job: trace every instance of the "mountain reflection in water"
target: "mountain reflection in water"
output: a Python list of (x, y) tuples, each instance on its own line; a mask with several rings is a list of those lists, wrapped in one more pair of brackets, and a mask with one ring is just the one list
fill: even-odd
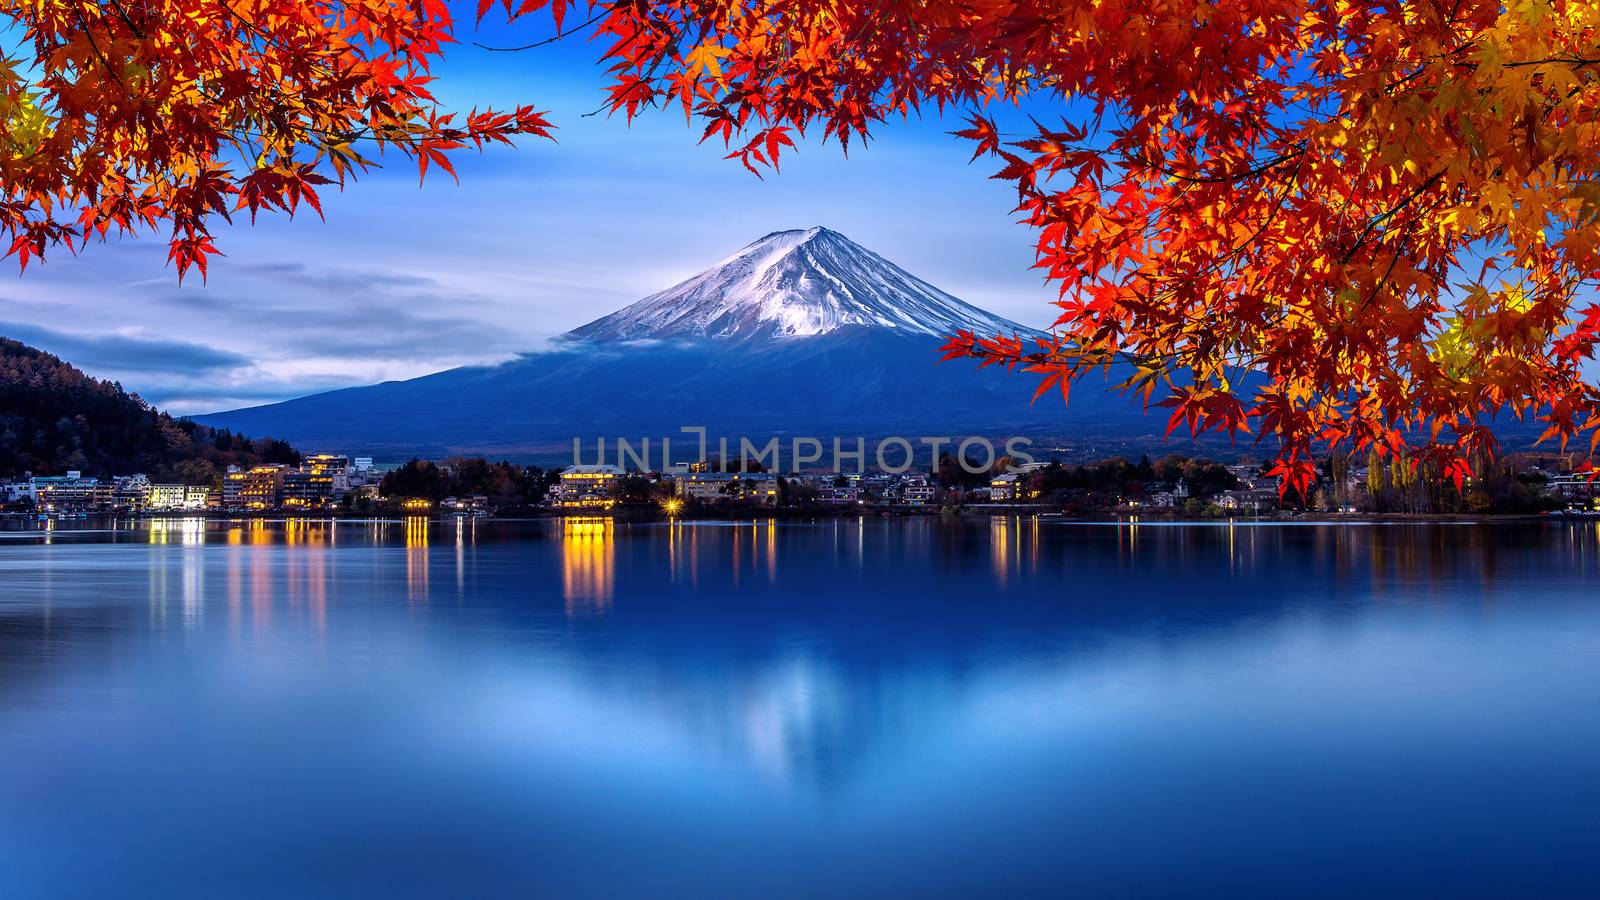
[(959, 521), (931, 518), (626, 524), (606, 519), (346, 522), (153, 520), (110, 528), (0, 531), (0, 879), (10, 896), (273, 896), (570, 894), (1075, 893), (1092, 896), (1389, 895), (1582, 895), (1600, 876), (1591, 812), (1600, 797), (1600, 719), (1591, 692), (1600, 668), (1600, 523), (1583, 522), (1477, 525), (1078, 524), (1025, 518)]

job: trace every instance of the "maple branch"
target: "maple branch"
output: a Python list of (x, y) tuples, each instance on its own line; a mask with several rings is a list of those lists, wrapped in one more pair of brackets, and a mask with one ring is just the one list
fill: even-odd
[(1511, 69), (1530, 67), (1535, 67), (1553, 64), (1565, 64), (1576, 68), (1580, 68), (1600, 64), (1600, 57), (1589, 58), (1581, 57), (1548, 57), (1541, 59), (1520, 61), (1500, 64), (1500, 68)]
[(118, 16), (140, 40), (144, 40), (145, 36), (139, 27), (133, 22), (120, 0), (111, 0), (112, 4), (116, 9)]
[(563, 32), (559, 32), (553, 37), (516, 47), (499, 47), (487, 45), (480, 42), (474, 41), (473, 46), (491, 52), (521, 52), (554, 43), (574, 34), (610, 15), (612, 10), (608, 7), (602, 6), (602, 11), (594, 13), (590, 18), (569, 30)]
[(1298, 143), (1293, 151), (1286, 151), (1241, 172), (1212, 175), (1188, 175), (1171, 170), (1153, 161), (1147, 160), (1135, 154), (1129, 154), (1128, 159), (1140, 165), (1181, 181), (1197, 184), (1221, 184), (1247, 180), (1260, 176), (1284, 163), (1301, 156), (1307, 151), (1307, 144), (1303, 141)]
[(74, 12), (85, 37), (89, 43), (90, 47), (101, 66), (124, 91), (128, 90), (120, 76), (110, 65), (108, 60), (100, 50), (81, 8), (75, 5)]
[(1348, 263), (1365, 243), (1375, 228), (1413, 202), (1445, 176), (1446, 170), (1440, 170), (1388, 210), (1369, 220), (1355, 242), (1341, 258), (1341, 264)]

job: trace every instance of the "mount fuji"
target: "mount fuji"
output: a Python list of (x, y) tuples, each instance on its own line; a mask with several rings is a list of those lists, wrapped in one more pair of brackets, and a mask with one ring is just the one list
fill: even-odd
[(853, 326), (893, 330), (904, 335), (947, 336), (962, 328), (984, 335), (1031, 331), (950, 296), (834, 231), (819, 228), (771, 233), (697, 276), (568, 333), (570, 339), (598, 341), (686, 338), (755, 339), (816, 337)]
[(1008, 435), (1098, 440), (1101, 446), (1159, 433), (1160, 421), (1126, 398), (1084, 385), (1074, 392), (1070, 410), (1050, 398), (1031, 405), (1034, 377), (982, 371), (969, 361), (938, 363), (941, 341), (960, 328), (977, 333), (1035, 335), (1035, 331), (962, 302), (828, 228), (771, 233), (694, 277), (553, 339), (548, 346), (499, 365), (458, 368), (410, 380), (332, 391), (284, 402), (196, 417), (207, 425), (281, 437), (307, 449), (334, 448), (364, 455), (475, 453), (525, 457), (569, 456), (574, 437), (591, 449), (595, 438), (679, 436), (680, 426), (705, 426), (715, 436), (759, 438)]

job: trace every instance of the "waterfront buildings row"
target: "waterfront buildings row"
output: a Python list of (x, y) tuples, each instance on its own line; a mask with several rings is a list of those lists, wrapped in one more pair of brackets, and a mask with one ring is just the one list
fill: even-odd
[(202, 511), (210, 509), (234, 511), (299, 510), (328, 510), (354, 490), (375, 486), (382, 473), (369, 458), (355, 458), (334, 454), (319, 454), (305, 457), (299, 466), (272, 464), (245, 468), (232, 467), (222, 476), (220, 486), (153, 483), (144, 473), (103, 480), (74, 471), (58, 476), (28, 476), (0, 484), (0, 499), (9, 504), (24, 502), (41, 514), (120, 513)]
[[(1284, 506), (1279, 479), (1250, 464), (1220, 465), (1199, 461), (1186, 469), (1202, 479), (1198, 487), (1185, 477), (1149, 478), (1149, 462), (1123, 469), (1141, 469), (1144, 477), (1114, 479), (1115, 487), (1095, 479), (1054, 464), (1034, 462), (982, 479), (958, 476), (941, 479), (930, 473), (836, 473), (785, 475), (713, 471), (704, 463), (658, 473), (628, 472), (611, 465), (574, 466), (562, 471), (548, 492), (547, 505), (558, 510), (605, 510), (622, 503), (655, 501), (678, 508), (684, 505), (800, 506), (885, 508), (931, 506), (1002, 507), (1067, 510), (1112, 509), (1129, 513), (1147, 511), (1159, 514), (1249, 516), (1276, 514)], [(1534, 465), (1502, 475), (1526, 486), (1521, 500), (1506, 503), (1500, 511), (1579, 510), (1600, 511), (1600, 486), (1581, 474), (1557, 474)], [(1349, 466), (1327, 472), (1309, 499), (1290, 498), (1291, 507), (1341, 513), (1397, 511), (1385, 496), (1386, 475), (1377, 472), (1370, 483), (1366, 466)], [(1497, 501), (1470, 482), (1464, 494), (1432, 501), (1434, 511), (1491, 511)]]
[[(937, 488), (927, 474), (909, 473), (892, 475), (859, 473), (783, 476), (768, 472), (721, 472), (701, 463), (684, 465), (661, 473), (628, 473), (613, 465), (581, 465), (565, 468), (549, 489), (546, 505), (556, 509), (609, 510), (622, 499), (658, 499), (679, 504), (713, 505), (734, 504), (777, 507), (787, 500), (804, 500), (827, 506), (858, 505), (869, 503), (917, 506), (933, 504)], [(638, 479), (634, 487), (643, 491), (630, 496), (623, 480)]]
[[(579, 465), (564, 469), (549, 490), (547, 506), (557, 509), (605, 510), (614, 507), (623, 496), (623, 478), (638, 478), (653, 495), (701, 505), (734, 504), (776, 506), (785, 500), (785, 485), (791, 502), (808, 501), (823, 506), (886, 506), (919, 507), (945, 503), (969, 505), (1000, 504), (1038, 504), (1045, 499), (1035, 477), (1050, 464), (1035, 462), (992, 477), (984, 485), (940, 486), (930, 474), (912, 472), (899, 474), (836, 473), (784, 476), (763, 472), (750, 473), (709, 471), (703, 464), (679, 467), (664, 473), (628, 473), (614, 465)], [(1265, 511), (1278, 508), (1276, 483), (1253, 477), (1241, 480), (1243, 489), (1220, 494), (1214, 501), (1225, 510)], [(1117, 505), (1128, 508), (1181, 509), (1190, 498), (1189, 488), (1181, 478), (1173, 488), (1135, 497), (1118, 498)]]
[[(545, 495), (545, 506), (560, 511), (604, 511), (622, 504), (660, 504), (672, 509), (693, 506), (880, 508), (1019, 506), (1040, 509), (1103, 509), (1224, 515), (1258, 515), (1276, 512), (1280, 505), (1277, 480), (1248, 465), (1209, 466), (1205, 490), (1195, 490), (1183, 476), (1169, 481), (1121, 478), (1115, 491), (1108, 494), (1103, 480), (1088, 488), (1074, 487), (1065, 467), (1036, 462), (987, 477), (946, 473), (944, 480), (926, 472), (882, 473), (859, 472), (782, 475), (766, 472), (721, 472), (704, 462), (660, 472), (629, 472), (612, 465), (577, 465), (556, 473)], [(487, 496), (448, 497), (439, 502), (413, 497), (379, 497), (379, 483), (384, 472), (369, 459), (316, 453), (295, 466), (272, 464), (230, 469), (211, 486), (153, 483), (141, 473), (102, 480), (73, 471), (60, 476), (28, 476), (0, 484), (0, 502), (20, 504), (47, 515), (199, 511), (254, 512), (314, 512), (349, 506), (358, 497), (385, 502), (407, 512), (487, 515), (495, 510)], [(1544, 509), (1600, 509), (1600, 490), (1583, 474), (1561, 474), (1533, 466), (1518, 475), (1537, 488)], [(1369, 492), (1366, 469), (1355, 467), (1323, 482), (1314, 508), (1355, 513), (1375, 507), (1358, 505)]]
[(368, 489), (374, 493), (382, 474), (369, 458), (324, 453), (305, 456), (298, 467), (277, 464), (259, 465), (245, 469), (232, 468), (224, 475), (218, 505), (227, 510), (256, 511), (273, 510), (310, 511), (331, 509), (353, 492)]
[(883, 506), (924, 507), (946, 502), (976, 503), (1025, 501), (1034, 498), (1024, 477), (1044, 465), (1039, 463), (995, 478), (986, 486), (941, 487), (929, 473), (836, 473), (781, 475), (768, 472), (720, 472), (703, 463), (680, 466), (662, 473), (628, 473), (613, 465), (578, 465), (563, 470), (548, 492), (547, 505), (556, 509), (609, 509), (627, 494), (623, 479), (634, 478), (650, 497), (698, 505), (740, 504), (773, 507), (786, 503), (828, 506)]

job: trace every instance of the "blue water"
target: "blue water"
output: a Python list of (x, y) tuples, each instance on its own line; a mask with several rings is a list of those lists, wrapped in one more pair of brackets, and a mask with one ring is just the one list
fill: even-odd
[(1600, 877), (1600, 525), (1146, 526), (921, 519), (738, 524), (491, 523), (142, 523), (119, 530), (0, 533), (0, 896), (15, 897), (569, 897), (573, 896), (1596, 897)]

